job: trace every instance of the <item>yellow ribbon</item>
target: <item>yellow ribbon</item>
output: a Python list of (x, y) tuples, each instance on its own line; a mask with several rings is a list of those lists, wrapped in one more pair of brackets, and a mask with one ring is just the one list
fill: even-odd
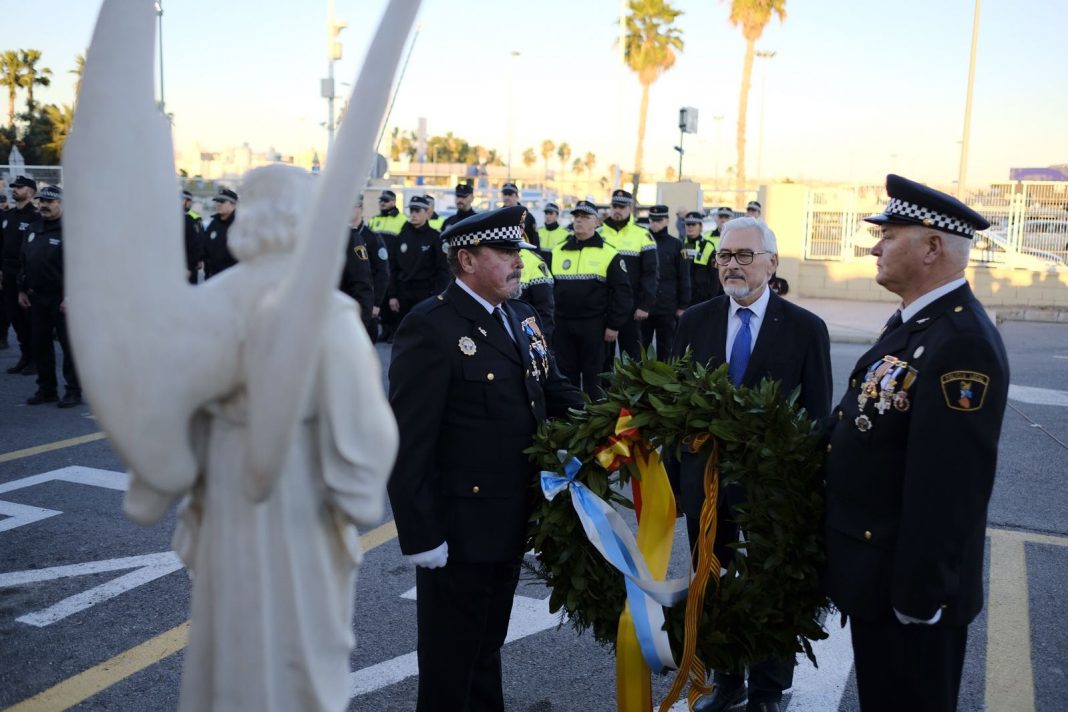
[[(638, 546), (655, 578), (663, 580), (666, 576), (670, 559), (676, 518), (675, 499), (665, 469), (658, 452), (645, 441), (636, 440), (634, 449), (634, 462), (640, 476), (640, 482), (635, 483), (639, 489), (642, 506), (636, 538)], [(620, 712), (650, 712), (652, 708), (650, 671), (642, 655), (628, 604), (621, 615), (617, 632), (616, 672), (617, 708)], [(622, 431), (617, 423), (617, 434)]]
[[(705, 497), (699, 520), (698, 557), (697, 566), (688, 591), (686, 606), (684, 648), (678, 671), (667, 696), (660, 705), (659, 712), (667, 712), (678, 699), (685, 684), (689, 681), (690, 687), (687, 697), (690, 710), (700, 696), (708, 693), (711, 689), (706, 680), (706, 670), (696, 651), (697, 631), (704, 609), (705, 590), (711, 574), (715, 572), (715, 582), (719, 581), (720, 563), (713, 550), (717, 526), (717, 505), (719, 485), (718, 460), (718, 447), (713, 440), (713, 448), (705, 467), (704, 480)], [(691, 451), (696, 453), (708, 438), (704, 438), (691, 444)]]
[(632, 417), (628, 409), (621, 409), (613, 435), (609, 436), (605, 444), (598, 446), (595, 450), (595, 457), (600, 465), (610, 472), (617, 470), (623, 465), (633, 461), (634, 453), (642, 448), (643, 444), (638, 428), (630, 426)]

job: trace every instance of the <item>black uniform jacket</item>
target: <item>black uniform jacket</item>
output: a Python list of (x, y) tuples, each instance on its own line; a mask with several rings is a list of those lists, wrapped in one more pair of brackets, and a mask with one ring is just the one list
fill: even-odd
[[(764, 377), (779, 381), (781, 394), (788, 396), (795, 387), (801, 386), (798, 402), (814, 420), (822, 419), (829, 413), (832, 394), (832, 378), (829, 335), (826, 325), (818, 316), (771, 293), (766, 311), (741, 384), (746, 387), (756, 387)], [(681, 318), (673, 345), (673, 355), (680, 356), (690, 349), (694, 360), (715, 369), (726, 362), (726, 340), (730, 301), (728, 296), (722, 295), (687, 309)], [(703, 495), (702, 482), (705, 463), (695, 456), (683, 453), (680, 479), (685, 513), (689, 517), (699, 517)], [(732, 499), (731, 505), (739, 502), (743, 493), (733, 492), (723, 500)]]
[(689, 305), (691, 298), (690, 271), (690, 263), (686, 258), (682, 242), (665, 229), (658, 232), (650, 232), (657, 245), (656, 253), (659, 262), (658, 275), (658, 288), (655, 302), (650, 313), (654, 315), (667, 315), (674, 316), (678, 309), (684, 309)]
[(237, 215), (236, 210), (229, 219), (224, 219), (217, 213), (211, 220), (202, 237), (205, 278), (209, 278), (235, 265), (237, 261), (228, 248), (228, 232), (236, 219)]
[[(987, 508), (996, 468), (997, 448), (1010, 376), (1002, 339), (967, 284), (934, 301), (903, 325), (887, 333), (859, 359), (850, 376), (849, 387), (835, 413), (826, 463), (827, 593), (843, 613), (865, 620), (893, 621), (893, 608), (905, 615), (927, 620), (942, 608), (940, 624), (966, 625), (981, 611), (983, 596), (983, 562)], [(887, 400), (893, 404), (879, 411), (880, 396), (858, 403), (870, 367), (881, 364), (886, 356), (907, 362), (893, 390), (907, 393)]]
[(581, 407), (581, 394), (559, 372), (547, 348), (543, 362), (537, 341), (528, 335), (529, 324), (536, 324), (535, 311), (527, 304), (513, 300), (504, 305), (519, 344), (514, 343), (493, 316), (454, 282), (442, 294), (419, 303), (402, 321), (395, 337), (389, 375), (391, 402), (400, 432), (399, 453), (388, 488), (402, 551), (409, 555), (433, 549), (447, 541), (450, 561), (477, 563), (514, 561), (522, 556), (537, 472), (523, 450), (530, 446), (536, 427), (549, 416), (564, 416), (568, 407)]
[(452, 225), (477, 213), (473, 210), (469, 210), (467, 211), (458, 211), (452, 215), (446, 218), (442, 224), (442, 228), (441, 232), (443, 232)]
[(184, 245), (186, 261), (186, 268), (190, 275), (190, 281), (195, 284), (198, 265), (203, 259), (203, 250), (201, 228), (199, 220), (195, 218), (187, 212), (183, 212), (184, 236)]
[(396, 237), (389, 239), (387, 245), (390, 268), (390, 276), (388, 290), (388, 298), (399, 298), (412, 294), (424, 296), (444, 288), (450, 277), (448, 265), (439, 232), (425, 224), (417, 229), (410, 222), (406, 222)]
[(0, 249), (3, 271), (14, 277), (20, 269), (20, 260), (22, 247), (29, 227), (40, 219), (40, 215), (33, 205), (32, 201), (28, 201), (21, 209), (16, 206), (0, 214), (0, 235), (2, 235), (2, 245)]
[[(375, 299), (374, 278), (371, 264), (370, 249), (364, 238), (363, 226), (351, 229), (339, 286), (340, 290), (355, 300), (360, 305), (361, 317), (364, 321), (370, 320), (371, 309), (376, 303)], [(373, 234), (369, 229), (367, 234)]]
[(40, 220), (27, 228), (21, 255), (21, 269), (18, 276), (19, 291), (31, 294), (62, 296), (64, 292), (64, 269), (62, 243), (62, 220)]

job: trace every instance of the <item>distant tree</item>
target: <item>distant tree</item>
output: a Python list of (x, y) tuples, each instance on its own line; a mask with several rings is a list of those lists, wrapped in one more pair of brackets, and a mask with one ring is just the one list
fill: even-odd
[(51, 140), (44, 146), (47, 151), (54, 153), (57, 164), (61, 157), (65, 142), (69, 136), (72, 124), (74, 111), (72, 106), (65, 104), (61, 106), (50, 105), (44, 106), (44, 112), (51, 125)]
[(673, 24), (682, 13), (663, 0), (629, 0), (627, 4), (629, 12), (625, 20), (626, 34), (624, 40), (624, 60), (629, 68), (636, 73), (642, 88), (637, 143), (634, 167), (633, 190), (637, 194), (643, 160), (643, 150), (649, 100), (650, 86), (663, 73), (672, 67), (676, 61), (677, 55), (683, 48), (682, 32)]
[(731, 0), (730, 23), (741, 28), (746, 44), (740, 93), (736, 145), (737, 149), (736, 186), (736, 198), (735, 207), (739, 209), (744, 206), (746, 184), (745, 161), (747, 106), (756, 42), (773, 15), (778, 15), (780, 22), (786, 19), (785, 0)]
[(572, 154), (572, 150), (570, 146), (567, 142), (561, 142), (557, 148), (557, 155), (560, 161), (561, 173), (563, 173), (566, 165)]
[(399, 161), (402, 156), (407, 156), (409, 161), (414, 160), (417, 152), (416, 138), (414, 132), (401, 132), (400, 127), (395, 127), (391, 133), (390, 158), (395, 161)]
[(556, 147), (554, 141), (546, 139), (541, 143), (541, 155), (543, 159), (545, 168), (545, 178), (548, 179), (548, 161), (552, 156)]
[(665, 177), (667, 181), (675, 181), (677, 177), (677, 173), (676, 169), (672, 166), (668, 166), (665, 171)]
[(31, 49), (27, 50), (19, 50), (19, 57), (23, 67), (23, 72), (20, 78), (21, 87), (27, 91), (27, 110), (35, 109), (34, 86), (46, 87), (50, 85), (52, 72), (51, 68), (43, 67), (38, 70), (37, 65), (41, 58), (40, 50)]
[(6, 50), (0, 57), (0, 86), (8, 88), (8, 126), (13, 129), (16, 112), (15, 105), (18, 90), (23, 87), (22, 77), (24, 73), (24, 65), (18, 52), (13, 50)]
[[(55, 106), (41, 110), (27, 111), (17, 116), (21, 124), (18, 132), (21, 137), (17, 143), (27, 165), (59, 165), (62, 147), (62, 140), (57, 142), (57, 130), (52, 118), (52, 113), (47, 110), (51, 108), (58, 112), (63, 113)], [(69, 122), (66, 129), (69, 133)]]
[(583, 164), (587, 172), (588, 179), (592, 179), (592, 171), (596, 163), (596, 156), (592, 152), (588, 152), (585, 156), (583, 160)]
[(581, 175), (585, 168), (584, 164), (582, 159), (576, 158), (572, 164), (572, 172), (577, 175)]
[(529, 167), (536, 163), (537, 157), (533, 148), (528, 148), (524, 150), (522, 155), (522, 159), (524, 166)]
[(76, 75), (75, 92), (75, 106), (77, 102), (77, 98), (80, 93), (81, 82), (84, 74), (85, 61), (85, 57), (84, 53), (79, 53), (75, 55), (75, 68), (67, 71), (68, 73)]

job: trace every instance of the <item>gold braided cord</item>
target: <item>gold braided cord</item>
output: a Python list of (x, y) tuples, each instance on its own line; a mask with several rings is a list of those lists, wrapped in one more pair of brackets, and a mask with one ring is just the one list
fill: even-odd
[[(688, 592), (686, 605), (683, 652), (679, 667), (667, 696), (659, 705), (659, 712), (667, 712), (678, 699), (684, 686), (689, 682), (690, 686), (687, 697), (690, 710), (698, 698), (710, 692), (711, 688), (706, 681), (706, 670), (696, 651), (698, 629), (704, 608), (705, 592), (711, 573), (715, 571), (715, 582), (719, 581), (720, 563), (713, 549), (717, 527), (717, 510), (719, 486), (718, 457), (718, 443), (713, 439), (712, 451), (706, 464), (703, 477), (705, 496), (699, 519), (699, 535), (697, 545), (698, 561)], [(697, 451), (705, 440), (691, 444), (691, 450)]]

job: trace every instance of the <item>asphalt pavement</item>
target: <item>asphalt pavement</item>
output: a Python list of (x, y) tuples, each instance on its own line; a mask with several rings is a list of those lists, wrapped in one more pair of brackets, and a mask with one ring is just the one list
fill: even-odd
[[(157, 526), (143, 529), (122, 517), (123, 465), (98, 430), (89, 406), (67, 410), (23, 404), (34, 391), (33, 377), (2, 374), (17, 358), (16, 348), (0, 352), (0, 706), (26, 711), (72, 708), (90, 710), (173, 709), (176, 705), (189, 605), (190, 581), (170, 552), (173, 513)], [(1068, 325), (1007, 322), (1000, 327), (1010, 355), (1012, 389), (1000, 445), (998, 473), (989, 514), (989, 605), (971, 627), (960, 710), (1061, 711), (1068, 696), (1068, 628), (1063, 621), (1063, 597), (1068, 575)], [(510, 637), (503, 654), (507, 709), (525, 711), (615, 709), (613, 654), (546, 611), (547, 588), (527, 575), (518, 590)], [(383, 527), (364, 533), (367, 555), (358, 577), (351, 710), (411, 710), (416, 697), (414, 571), (403, 562), (388, 513)], [(792, 711), (857, 710), (848, 636), (835, 619), (826, 622), (832, 637), (817, 646), (819, 670), (801, 660), (785, 708)], [(892, 310), (882, 303), (821, 313), (852, 332), (833, 328), (832, 361), (838, 400), (849, 370)], [(664, 696), (672, 678), (654, 678), (654, 700)], [(685, 553), (677, 546), (672, 569), (685, 567)], [(946, 448), (968, 448), (968, 443), (946, 442)], [(677, 542), (686, 540), (680, 519)], [(378, 347), (385, 364), (389, 347)]]

